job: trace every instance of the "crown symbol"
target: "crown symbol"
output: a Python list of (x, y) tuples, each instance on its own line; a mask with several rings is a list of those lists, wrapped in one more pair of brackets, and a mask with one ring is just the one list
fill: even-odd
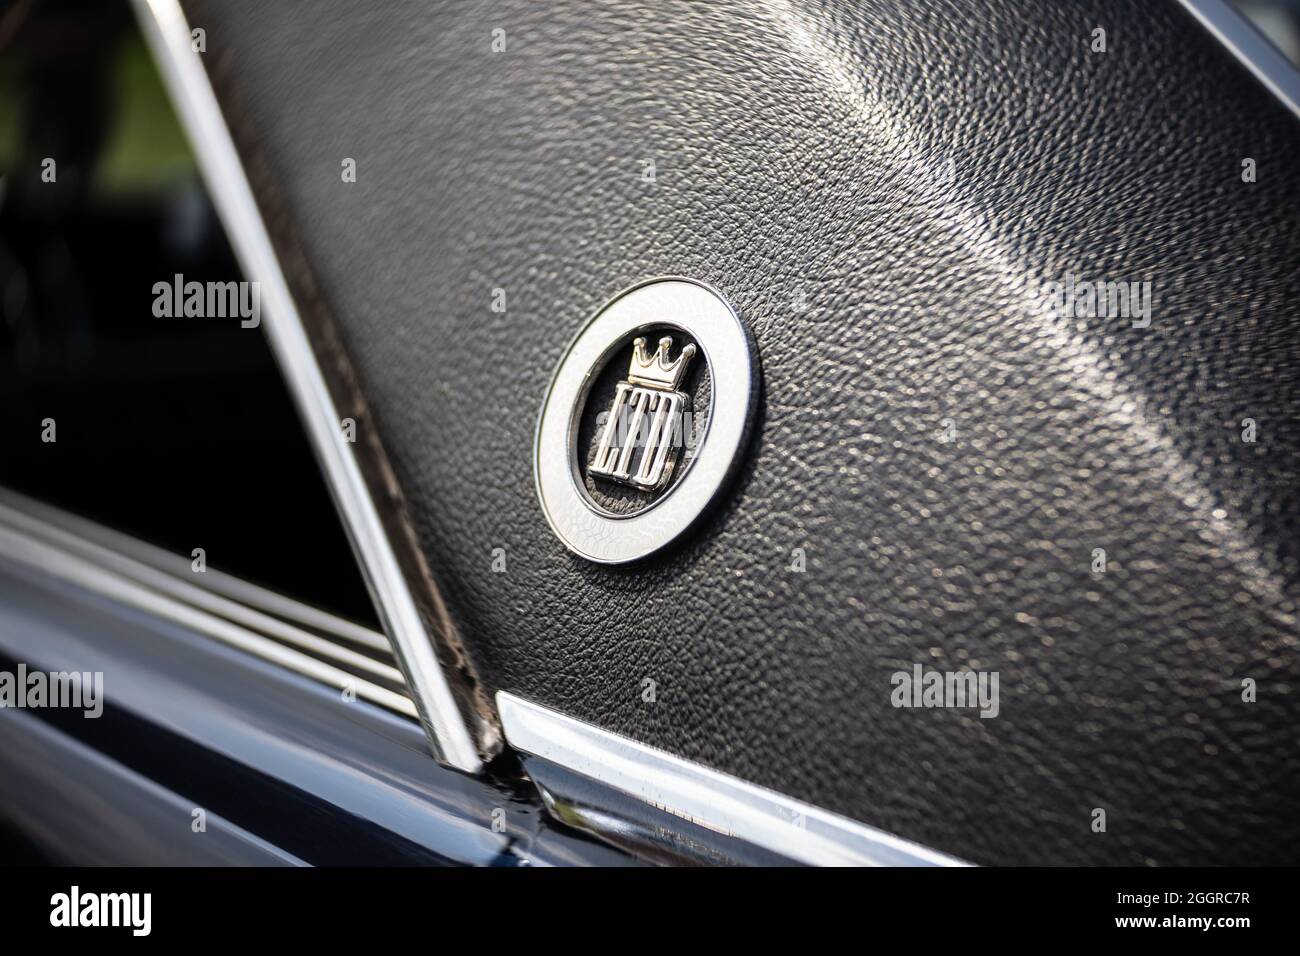
[(649, 357), (645, 350), (646, 340), (643, 336), (635, 338), (628, 378), (632, 383), (670, 391), (676, 390), (682, 379), (689, 363), (697, 350), (695, 344), (687, 344), (674, 362), (668, 362), (668, 355), (673, 341), (671, 337), (665, 336), (659, 340), (657, 353)]

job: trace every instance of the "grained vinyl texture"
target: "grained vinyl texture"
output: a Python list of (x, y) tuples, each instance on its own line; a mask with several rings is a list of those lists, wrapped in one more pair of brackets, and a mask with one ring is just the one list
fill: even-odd
[[(1174, 2), (1004, 0), (627, 2), (265, 3), (188, 3), (224, 102), (252, 139), (354, 365), (425, 551), (485, 688), (515, 694), (979, 863), (1296, 863), (1300, 855), (1296, 594), (1300, 583), (1300, 336), (1300, 125)], [(686, 274), (719, 288), (755, 330), (765, 379), (759, 426), (740, 478), (711, 518), (666, 556), (626, 568), (595, 567), (569, 555), (546, 527), (534, 493), (531, 452), (537, 408), (564, 345), (611, 295), (640, 279)], [(1001, 713), (892, 707), (890, 674), (917, 665), (998, 672)], [(1066, 278), (1152, 283), (1150, 327), (1121, 318), (1054, 317), (1039, 306), (1040, 283)], [(505, 548), (507, 572), (492, 573), (493, 548)], [(342, 182), (342, 159), (356, 159), (356, 183)], [(1094, 28), (1106, 29), (1107, 52), (1090, 50)], [(1242, 159), (1256, 160), (1257, 182), (1242, 182)], [(506, 290), (507, 312), (491, 311), (495, 288)]]

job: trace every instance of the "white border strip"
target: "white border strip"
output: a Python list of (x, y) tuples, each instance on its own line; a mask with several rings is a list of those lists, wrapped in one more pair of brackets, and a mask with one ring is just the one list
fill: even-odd
[(267, 335), (304, 420), (376, 601), (381, 619), (395, 647), (436, 756), (445, 765), (476, 774), (482, 765), (471, 735), (456, 704), (355, 459), (342, 436), (339, 419), (267, 233), (199, 54), (192, 51), (190, 30), (177, 0), (133, 0), (138, 19), (184, 126), (212, 198), (246, 277), (259, 283)]
[(1300, 71), (1237, 10), (1224, 0), (1181, 0), (1184, 7), (1284, 104), (1300, 118)]
[(496, 696), (499, 714), (508, 742), (516, 748), (597, 781), (616, 790), (702, 826), (806, 864), (832, 866), (967, 866), (961, 861), (881, 831), (589, 725), (501, 691)]

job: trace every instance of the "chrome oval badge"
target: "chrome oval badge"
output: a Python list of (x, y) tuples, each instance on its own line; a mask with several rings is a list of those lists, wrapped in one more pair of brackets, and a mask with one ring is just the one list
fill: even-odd
[(598, 563), (622, 563), (648, 556), (678, 538), (704, 513), (733, 475), (749, 437), (761, 382), (754, 340), (738, 315), (715, 290), (688, 278), (662, 278), (639, 284), (618, 295), (592, 318), (568, 347), (552, 380), (538, 420), (534, 452), (535, 479), (543, 513), (556, 535), (574, 553)]

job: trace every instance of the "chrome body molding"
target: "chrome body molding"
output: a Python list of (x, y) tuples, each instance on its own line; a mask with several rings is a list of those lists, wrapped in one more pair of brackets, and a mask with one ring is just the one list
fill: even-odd
[[(968, 864), (903, 839), (614, 734), (501, 691), (496, 701), (508, 743), (514, 748), (603, 785), (718, 837), (740, 841), (794, 862), (815, 865), (922, 866), (964, 866)], [(601, 825), (586, 813), (585, 820), (595, 833)], [(611, 835), (623, 823), (610, 819)], [(548, 793), (548, 806), (556, 797)]]
[[(169, 620), (343, 692), (349, 688), (359, 698), (410, 718), (419, 716), (382, 635), (282, 596), (275, 596), (282, 615), (276, 615), (218, 592), (245, 589), (255, 594), (263, 589), (218, 572), (173, 571), (164, 567), (172, 556), (136, 540), (23, 498), (9, 491), (0, 491), (0, 557), (162, 619)], [(311, 629), (293, 623), (293, 618), (313, 620)]]
[[(102, 672), (104, 710), (98, 719), (84, 719), (78, 708), (0, 708), (0, 799), (7, 827), (31, 842), (44, 861), (56, 864), (157, 866), (297, 863), (330, 866), (472, 865), (476, 866), (637, 865), (637, 859), (553, 823), (538, 800), (529, 799), (515, 781), (468, 775), (436, 764), (410, 701), (402, 715), (362, 699), (343, 701), (336, 687), (189, 626), (98, 593), (0, 551), (0, 670)], [(193, 808), (207, 811), (207, 834), (195, 838), (190, 830)]]
[[(58, 825), (39, 828), (42, 848), (60, 860), (91, 866), (137, 865), (196, 866), (305, 866), (300, 858), (217, 813), (207, 813), (203, 840), (177, 840), (170, 821), (188, 819), (195, 806), (190, 800), (23, 710), (0, 710), (0, 752), (5, 756), (5, 773), (0, 776), (0, 801), (5, 807), (6, 818), (31, 825), (58, 820)], [(151, 827), (139, 823), (142, 819), (169, 822)], [(115, 808), (111, 816), (105, 813), (106, 806)]]
[(1300, 71), (1237, 10), (1226, 0), (1180, 0), (1183, 6), (1267, 88), (1296, 115), (1300, 118)]
[(191, 145), (233, 249), (247, 279), (259, 283), (266, 334), (297, 405), (373, 595), (385, 629), (393, 644), (436, 756), (447, 765), (473, 774), (483, 766), (474, 739), (443, 671), (408, 584), (350, 445), (344, 439), (337, 410), (318, 364), (199, 54), (192, 51), (189, 25), (177, 0), (133, 0), (136, 13)]

